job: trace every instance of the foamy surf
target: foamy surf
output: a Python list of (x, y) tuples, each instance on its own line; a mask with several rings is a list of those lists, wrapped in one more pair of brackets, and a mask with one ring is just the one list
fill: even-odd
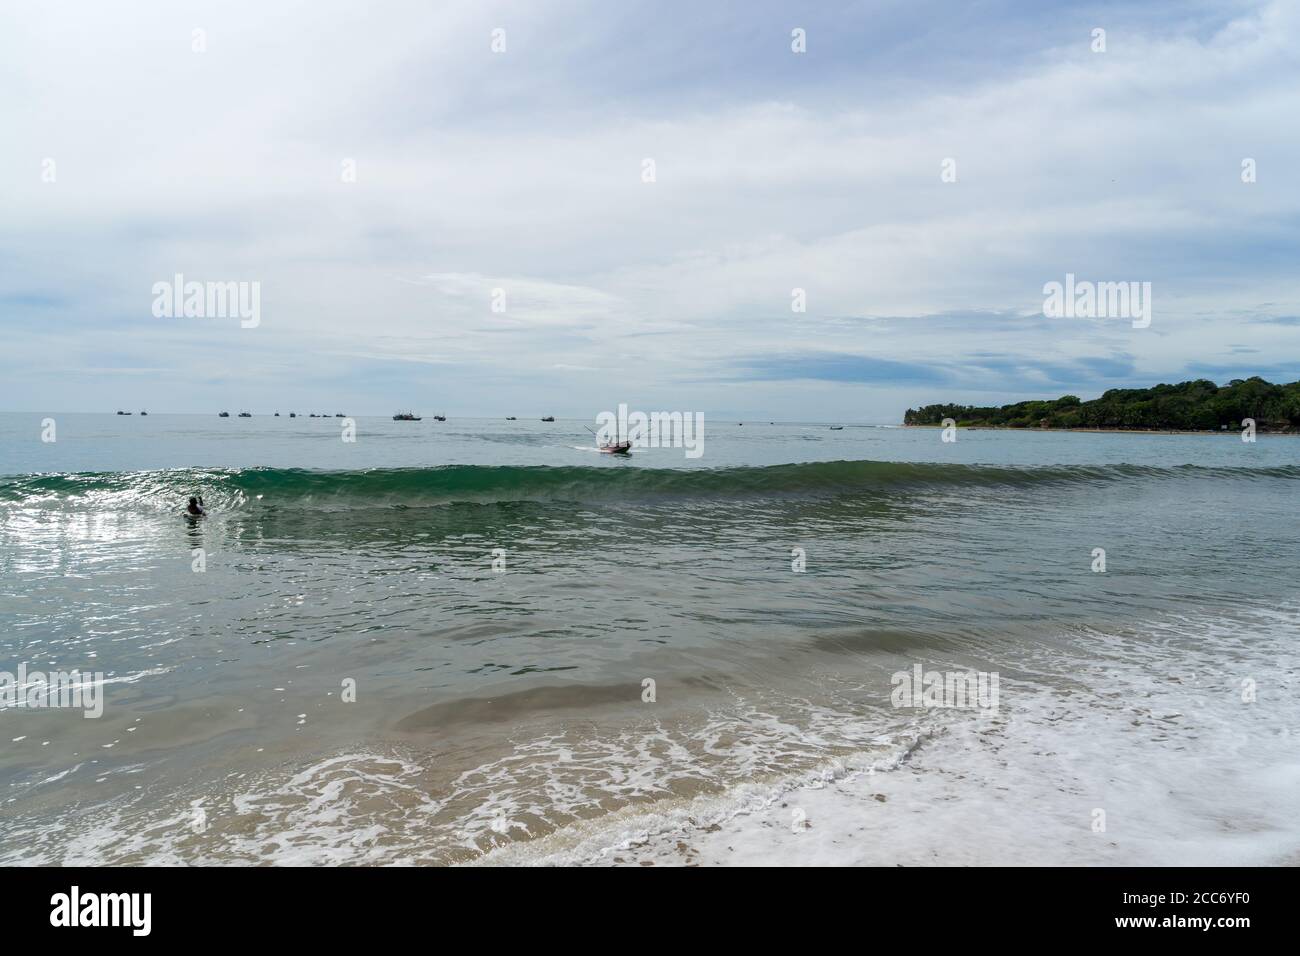
[[(1264, 865), (1292, 860), (1300, 849), (1295, 793), (1300, 786), (1298, 672), (1293, 648), (1300, 609), (1290, 606), (1225, 617), (1174, 617), (1116, 633), (1072, 633), (1069, 641), (1015, 647), (1017, 676), (1003, 678), (999, 708), (992, 712), (944, 709), (903, 716), (877, 708), (844, 709), (852, 687), (828, 700), (782, 698), (765, 709), (742, 697), (697, 721), (602, 730), (582, 720), (549, 733), (514, 730), (506, 752), (461, 770), (442, 766), (447, 755), (353, 751), (322, 758), (295, 772), (246, 772), (179, 794), (162, 806), (131, 797), (87, 813), (85, 806), (53, 822), (15, 820), (34, 840), (0, 851), (0, 861), (172, 864), (371, 865), (442, 864), (493, 865)], [(1242, 680), (1254, 680), (1258, 696), (1243, 699)]]
[[(1131, 636), (1097, 635), (1056, 662), (1049, 681), (1012, 683), (997, 715), (947, 714), (885, 758), (859, 755), (771, 785), (739, 784), (727, 793), (583, 823), (529, 844), (495, 850), (477, 863), (508, 865), (1171, 865), (1274, 865), (1295, 861), (1300, 842), (1295, 795), (1300, 789), (1298, 678), (1294, 652), (1300, 610), (1286, 606), (1228, 619), (1163, 621), (1146, 628), (1146, 652), (1135, 655)], [(1269, 702), (1242, 699), (1242, 675), (1253, 673), (1268, 681)], [(1169, 639), (1193, 638), (1173, 675), (1161, 652)]]
[(595, 821), (580, 822), (529, 843), (517, 843), (494, 850), (467, 865), (627, 865), (635, 863), (700, 863), (698, 845), (703, 834), (742, 831), (741, 818), (772, 813), (774, 808), (785, 808), (793, 796), (872, 774), (897, 769), (926, 740), (941, 729), (917, 731), (911, 739), (894, 742), (885, 756), (870, 751), (832, 760), (816, 769), (771, 783), (740, 783), (722, 794), (664, 801), (649, 810), (628, 807)]

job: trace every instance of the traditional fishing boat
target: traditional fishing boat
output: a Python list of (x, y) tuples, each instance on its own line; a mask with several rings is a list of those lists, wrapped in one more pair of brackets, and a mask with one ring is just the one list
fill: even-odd
[[(616, 433), (615, 440), (611, 442), (607, 440), (601, 441), (598, 434), (597, 436), (598, 442), (598, 451), (603, 454), (607, 454), (630, 455), (632, 444), (630, 440), (621, 440), (621, 426), (616, 422)], [(593, 435), (597, 434), (593, 431)]]
[(411, 410), (406, 412), (399, 412), (393, 416), (393, 420), (398, 421), (418, 421), (423, 420), (418, 416), (416, 416)]

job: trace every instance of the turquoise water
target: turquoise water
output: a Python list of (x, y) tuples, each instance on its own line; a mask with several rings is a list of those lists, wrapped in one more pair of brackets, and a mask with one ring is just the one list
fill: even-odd
[[(999, 673), (1003, 700), (989, 732), (1007, 734), (1029, 766), (1053, 738), (1011, 732), (1051, 724), (1043, 709), (1063, 708), (1123, 766), (1143, 766), (1142, 787), (1117, 770), (1108, 801), (1144, 807), (1152, 781), (1208, 790), (1245, 774), (1289, 780), (1296, 722), (1300, 441), (1288, 437), (963, 431), (949, 444), (938, 430), (709, 421), (701, 459), (671, 448), (639, 449), (627, 460), (598, 454), (583, 422), (356, 419), (356, 442), (343, 442), (341, 419), (55, 415), (56, 442), (41, 441), (43, 415), (0, 415), (0, 670), (77, 668), (105, 673), (103, 717), (66, 710), (3, 709), (4, 829), (31, 839), (3, 841), (5, 862), (466, 862), (504, 851), (607, 853), (633, 832), (694, 825), (679, 810), (707, 797), (724, 814), (837, 769), (899, 759), (925, 737), (955, 733), (966, 712), (893, 707), (891, 676), (915, 666)], [(1195, 839), (1177, 862), (1222, 852), (1223, 816), (1268, 834), (1278, 855), (1297, 852), (1288, 805), (1264, 786), (1222, 799), (1218, 816), (1174, 804), (1161, 810)], [(1069, 826), (1075, 809), (1044, 770), (1036, 825)], [(1159, 715), (1142, 708), (1151, 683), (1181, 675)], [(189, 494), (201, 494), (212, 513), (197, 522), (180, 515)], [(1084, 833), (1095, 800), (1084, 781), (1075, 787)]]

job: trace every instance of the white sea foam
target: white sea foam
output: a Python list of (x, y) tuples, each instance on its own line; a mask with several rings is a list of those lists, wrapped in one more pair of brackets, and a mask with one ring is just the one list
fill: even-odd
[[(1013, 683), (997, 718), (954, 713), (892, 759), (829, 762), (822, 770), (765, 786), (739, 785), (726, 793), (622, 814), (566, 829), (541, 840), (495, 851), (483, 863), (590, 864), (811, 865), (1018, 865), (1256, 865), (1295, 860), (1300, 847), (1300, 763), (1295, 746), (1300, 737), (1296, 643), (1300, 638), (1300, 610), (1290, 607), (1255, 611), (1240, 618), (1170, 620), (1124, 635), (1097, 634), (1051, 663), (1058, 680)], [(1242, 681), (1255, 680), (1257, 699), (1243, 700)]]
[[(1299, 664), (1300, 609), (1291, 606), (1219, 618), (1181, 617), (1112, 633), (1072, 633), (1068, 644), (1008, 645), (998, 714), (948, 710), (906, 715), (853, 701), (854, 687), (827, 677), (816, 700), (770, 693), (755, 701), (740, 694), (701, 718), (600, 727), (581, 719), (544, 732), (525, 727), (502, 753), (461, 771), (441, 768), (438, 756), (362, 750), (325, 757), (292, 772), (244, 771), (194, 792), (129, 797), (51, 818), (10, 821), (33, 839), (4, 842), (0, 863), (397, 864), (417, 863), (654, 864), (1261, 864), (1295, 859), (1300, 846)], [(194, 828), (193, 801), (201, 799), (207, 825)], [(1255, 700), (1242, 699), (1246, 680), (1254, 681)]]

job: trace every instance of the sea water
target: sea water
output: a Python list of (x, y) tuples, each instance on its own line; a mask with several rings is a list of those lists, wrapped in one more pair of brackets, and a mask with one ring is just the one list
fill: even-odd
[[(1296, 860), (1300, 725), (1297, 641), (1300, 636), (1300, 440), (1285, 436), (1098, 434), (961, 430), (951, 443), (936, 429), (708, 421), (702, 458), (671, 448), (639, 449), (626, 459), (599, 454), (584, 422), (355, 419), (355, 442), (339, 418), (57, 415), (57, 440), (42, 441), (44, 415), (0, 415), (0, 672), (77, 672), (99, 682), (101, 716), (70, 707), (0, 706), (0, 861), (7, 863), (463, 863), (468, 862), (1257, 863)], [(944, 697), (964, 675), (997, 683), (996, 708)], [(903, 675), (939, 678), (930, 698), (895, 694)], [(181, 516), (190, 495), (203, 496), (207, 518)]]

